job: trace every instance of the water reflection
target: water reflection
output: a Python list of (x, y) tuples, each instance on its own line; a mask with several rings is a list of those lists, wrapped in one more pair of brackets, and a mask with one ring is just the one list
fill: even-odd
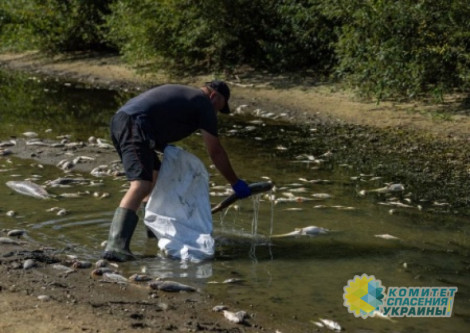
[(140, 260), (137, 265), (141, 271), (151, 276), (154, 276), (162, 278), (181, 279), (188, 279), (191, 281), (211, 278), (213, 274), (212, 265), (213, 265), (212, 261), (205, 261), (197, 263), (193, 262), (183, 262), (164, 257), (165, 256), (157, 256)]

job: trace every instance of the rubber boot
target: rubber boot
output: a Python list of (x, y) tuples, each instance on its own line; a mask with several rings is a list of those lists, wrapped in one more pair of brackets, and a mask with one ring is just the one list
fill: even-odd
[(135, 259), (129, 248), (130, 242), (138, 221), (138, 216), (134, 211), (124, 208), (119, 207), (116, 210), (110, 227), (108, 239), (106, 247), (102, 255), (102, 258), (112, 261), (124, 262)]
[[(156, 238), (156, 235), (146, 226), (145, 225), (146, 230), (147, 238)], [(142, 214), (143, 220), (145, 217), (145, 213), (147, 202), (142, 202), (141, 211), (142, 209)]]

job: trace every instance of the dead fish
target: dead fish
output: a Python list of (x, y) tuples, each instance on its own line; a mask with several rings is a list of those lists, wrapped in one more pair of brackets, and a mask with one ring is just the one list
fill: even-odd
[(21, 244), (16, 241), (10, 238), (6, 237), (0, 237), (0, 244), (9, 245), (19, 245)]
[(8, 147), (13, 146), (17, 145), (16, 144), (16, 141), (12, 140), (9, 141), (1, 142), (0, 143), (0, 148)]
[(90, 274), (91, 277), (95, 279), (96, 279), (103, 276), (106, 273), (115, 273), (113, 272), (115, 271), (108, 267), (101, 267), (94, 269)]
[(97, 138), (97, 144), (96, 144), (98, 148), (109, 149), (114, 149), (115, 147), (111, 144), (109, 144), (106, 140), (99, 138)]
[(67, 275), (71, 273), (74, 273), (75, 271), (74, 269), (64, 265), (60, 264), (54, 264), (53, 263), (52, 268), (56, 270), (63, 271), (65, 275)]
[(102, 199), (110, 197), (110, 194), (107, 192), (99, 193), (101, 192), (93, 192), (93, 197), (100, 199)]
[(65, 143), (65, 147), (68, 148), (82, 148), (86, 146), (86, 144), (85, 143), (80, 141), (81, 142), (73, 142)]
[(38, 146), (40, 147), (45, 146), (49, 146), (49, 144), (44, 142), (39, 139), (33, 139), (31, 140), (27, 140), (26, 143), (27, 146)]
[(117, 273), (109, 272), (107, 272), (102, 274), (102, 279), (99, 281), (106, 282), (122, 284), (126, 284), (129, 282), (128, 279), (121, 275)]
[(75, 269), (83, 269), (90, 268), (92, 267), (92, 263), (88, 261), (87, 261), (75, 260), (71, 266), (71, 267)]
[(360, 195), (364, 195), (371, 192), (375, 193), (384, 194), (391, 193), (402, 192), (406, 189), (405, 188), (402, 184), (391, 184), (384, 187), (379, 188), (370, 190), (363, 190), (359, 192)]
[[(256, 182), (258, 183), (253, 183), (248, 185), (251, 191), (252, 195), (264, 192), (266, 192), (272, 189), (274, 185), (272, 182)], [(227, 207), (239, 199), (236, 195), (235, 193), (230, 196), (214, 207), (212, 209), (212, 213), (215, 213)]]
[(326, 193), (316, 193), (312, 194), (313, 197), (317, 199), (328, 199), (332, 197), (330, 194)]
[(244, 322), (246, 317), (247, 317), (247, 313), (244, 311), (232, 312), (227, 310), (223, 310), (224, 317), (230, 321), (230, 322), (237, 323), (242, 323)]
[(78, 184), (82, 184), (80, 185), (87, 184), (91, 181), (89, 181), (84, 178), (78, 177), (80, 178), (63, 177), (50, 181), (46, 182), (47, 185), (52, 187), (56, 187), (61, 185)]
[(28, 138), (33, 138), (38, 136), (39, 135), (35, 132), (30, 131), (22, 133), (23, 135), (24, 136)]
[(129, 281), (136, 282), (144, 282), (152, 280), (153, 279), (149, 276), (145, 274), (132, 274), (128, 279)]
[(21, 229), (12, 229), (14, 230), (10, 230), (7, 234), (8, 237), (20, 237), (26, 233), (26, 231)]
[(50, 194), (41, 186), (37, 184), (30, 181), (9, 181), (5, 184), (13, 190), (21, 194), (34, 197), (40, 199), (48, 199), (50, 198)]
[(83, 163), (85, 161), (94, 161), (95, 159), (96, 158), (85, 156), (79, 156), (75, 158), (74, 157), (73, 162), (74, 164)]
[(66, 160), (61, 160), (57, 165), (57, 167), (61, 168), (64, 172), (69, 172), (75, 167), (75, 163), (72, 161), (65, 159)]
[(302, 228), (297, 228), (293, 231), (288, 233), (283, 234), (273, 235), (270, 237), (277, 238), (289, 237), (306, 236), (316, 236), (322, 234), (326, 234), (330, 231), (329, 230), (325, 228), (314, 226), (310, 226)]
[(156, 290), (160, 290), (170, 292), (179, 292), (181, 291), (194, 292), (197, 290), (196, 289), (190, 286), (174, 281), (163, 281), (157, 280), (149, 283), (149, 287), (152, 289)]
[(235, 278), (230, 278), (220, 282), (216, 281), (212, 281), (206, 282), (209, 284), (235, 284), (244, 282), (244, 280), (243, 279)]
[(69, 211), (65, 209), (59, 209), (61, 210), (57, 211), (56, 215), (59, 216), (64, 216), (70, 213), (69, 212)]
[(14, 217), (18, 214), (13, 210), (8, 211), (6, 212), (6, 216), (10, 217)]
[(227, 310), (228, 308), (227, 306), (223, 305), (217, 305), (213, 307), (212, 310), (214, 312), (220, 312), (224, 310)]
[(398, 201), (390, 201), (388, 202), (379, 202), (378, 204), (380, 205), (393, 206), (401, 208), (414, 208), (416, 207), (406, 204), (402, 203)]
[(391, 235), (389, 234), (380, 234), (378, 235), (374, 235), (375, 237), (384, 239), (389, 240), (397, 240), (400, 238)]
[(293, 203), (291, 202), (297, 203), (301, 203), (314, 200), (315, 199), (299, 196), (294, 196), (292, 193), (286, 192), (282, 194), (287, 197), (284, 197), (276, 198), (274, 201), (275, 204), (282, 203)]
[(342, 329), (340, 325), (336, 322), (332, 320), (319, 318), (320, 322), (327, 328), (334, 331), (341, 331)]
[(38, 294), (37, 299), (44, 302), (50, 301), (51, 297), (47, 295), (39, 295)]
[(110, 174), (110, 170), (108, 166), (106, 165), (101, 165), (99, 166), (94, 168), (90, 173), (92, 175), (96, 177), (100, 177), (109, 176)]
[(110, 264), (109, 263), (106, 259), (102, 259), (98, 260), (95, 264), (95, 268), (99, 268), (106, 267)]
[(232, 284), (244, 282), (244, 280), (239, 278), (230, 278), (225, 280), (221, 283), (226, 284)]
[(23, 269), (27, 270), (33, 268), (37, 266), (36, 262), (34, 262), (36, 261), (32, 259), (28, 259), (23, 262)]
[(13, 151), (9, 149), (0, 149), (0, 156), (7, 156), (13, 154)]
[(373, 312), (371, 317), (376, 318), (378, 318), (391, 321), (391, 322), (395, 322), (395, 320), (394, 320), (388, 316), (384, 315), (383, 313), (378, 311), (375, 311)]

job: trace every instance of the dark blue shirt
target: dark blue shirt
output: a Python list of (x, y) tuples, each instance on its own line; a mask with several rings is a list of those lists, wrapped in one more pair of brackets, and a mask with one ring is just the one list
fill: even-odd
[(201, 89), (182, 85), (167, 84), (153, 88), (131, 99), (117, 111), (124, 112), (134, 118), (136, 122), (150, 139), (155, 140), (157, 149), (165, 146), (166, 144), (178, 141), (188, 136), (197, 130), (202, 129), (215, 136), (218, 136), (216, 112), (208, 96), (203, 93)]

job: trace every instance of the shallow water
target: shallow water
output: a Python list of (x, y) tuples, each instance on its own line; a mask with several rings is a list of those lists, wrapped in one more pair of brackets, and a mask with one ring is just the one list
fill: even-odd
[[(143, 270), (152, 275), (172, 278), (196, 286), (213, 295), (215, 300), (237, 302), (240, 310), (271, 314), (273, 323), (288, 323), (294, 332), (316, 331), (317, 327), (311, 322), (323, 318), (335, 320), (347, 331), (450, 332), (467, 332), (470, 316), (470, 279), (469, 238), (470, 226), (467, 218), (451, 213), (439, 213), (408, 195), (409, 184), (388, 173), (362, 175), (355, 167), (329, 153), (340, 147), (328, 147), (328, 138), (318, 135), (318, 128), (298, 127), (268, 118), (255, 118), (249, 115), (222, 118), (221, 129), (224, 144), (238, 173), (250, 182), (261, 181), (268, 177), (276, 183), (275, 192), (260, 197), (259, 204), (250, 199), (239, 201), (225, 212), (214, 215), (214, 235), (217, 241), (216, 259), (200, 264), (182, 263), (158, 256), (155, 241), (146, 239), (144, 226), (140, 222), (131, 243), (132, 250), (144, 258), (123, 265), (123, 269), (130, 274)], [(54, 166), (38, 166), (34, 160), (18, 160), (14, 157), (0, 157), (0, 227), (5, 229), (24, 228), (30, 240), (67, 250), (85, 259), (99, 259), (102, 241), (106, 239), (112, 215), (126, 185), (124, 178), (104, 177), (101, 186), (77, 186), (47, 189), (54, 195), (90, 191), (79, 198), (58, 198), (46, 201), (19, 195), (3, 185), (10, 180), (23, 180), (31, 177), (39, 184), (64, 176), (63, 171)], [(37, 79), (12, 77), (0, 73), (2, 87), (0, 141), (29, 130), (50, 138), (69, 133), (76, 140), (85, 140), (89, 135), (107, 138), (107, 122), (116, 109), (129, 95)], [(351, 278), (364, 273), (375, 276), (385, 287), (396, 286), (413, 287), (454, 286), (458, 288), (452, 318), (396, 318), (392, 321), (374, 318), (355, 318), (343, 304), (343, 289)], [(211, 168), (199, 136), (195, 135), (180, 144), (202, 159), (211, 174), (212, 192), (223, 192), (216, 187), (225, 185), (224, 179)], [(271, 234), (281, 234), (312, 225), (327, 228), (332, 232), (317, 237), (269, 238)], [(362, 194), (361, 190), (380, 189), (387, 182), (402, 183), (406, 191), (392, 194), (369, 193)], [(69, 214), (60, 217), (48, 209), (54, 207), (65, 208)], [(241, 283), (234, 284), (208, 283), (224, 281), (229, 278), (242, 279)], [(400, 238), (392, 241), (374, 236), (388, 234)], [(94, 194), (111, 193), (109, 198), (98, 199)], [(226, 197), (211, 196), (211, 203), (217, 203)], [(82, 173), (74, 175), (96, 180), (91, 174)], [(18, 214), (14, 217), (5, 216), (10, 209)], [(252, 227), (256, 216), (257, 228)]]

